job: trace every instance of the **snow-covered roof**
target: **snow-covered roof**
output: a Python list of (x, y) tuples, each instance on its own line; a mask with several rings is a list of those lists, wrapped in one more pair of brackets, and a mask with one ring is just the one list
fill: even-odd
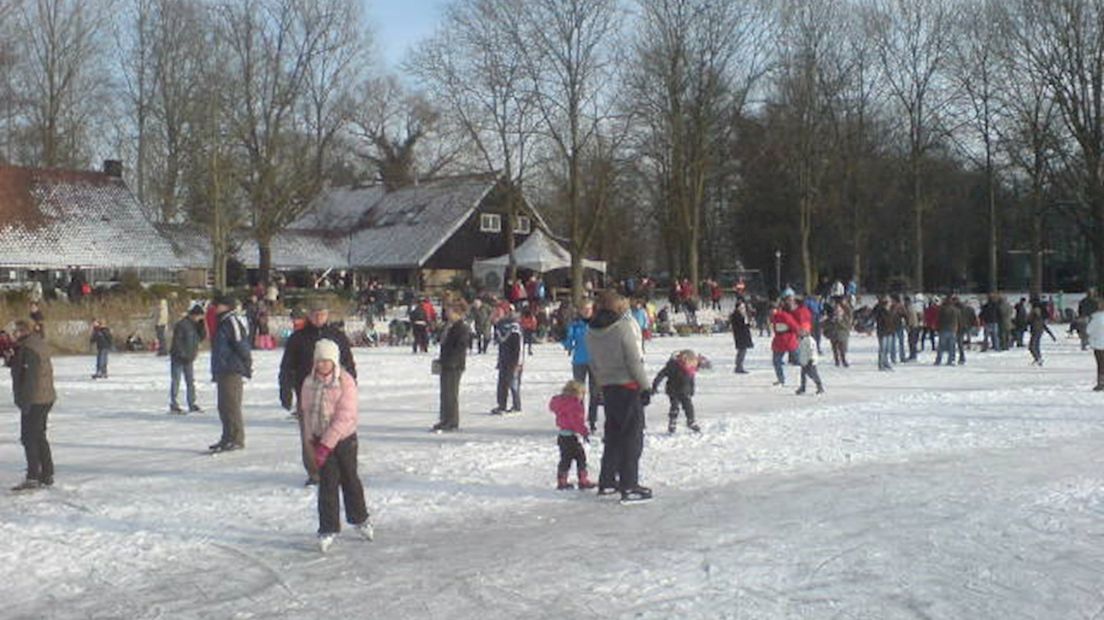
[[(342, 268), (349, 265), (347, 238), (332, 238), (315, 231), (299, 230), (288, 230), (277, 234), (271, 242), (272, 266), (278, 269), (315, 269)], [(213, 256), (209, 237), (205, 230), (190, 226), (174, 224), (157, 225), (162, 235), (169, 239), (181, 262), (190, 268), (209, 268)], [(259, 251), (256, 241), (244, 231), (234, 235), (233, 248), (235, 257), (249, 268), (257, 268), (259, 263)]]
[(388, 193), (377, 187), (359, 188), (334, 188), (326, 191), (316, 200), (312, 209), (292, 225), (292, 229), (323, 231), (330, 235), (343, 235), (348, 241), (348, 266), (367, 268), (416, 268), (425, 263), (463, 224), (497, 183), (496, 175), (475, 175), (434, 180)]
[(177, 269), (183, 267), (170, 245), (146, 218), (137, 200), (121, 179), (101, 173), (0, 166), (0, 265), (33, 268), (46, 268), (71, 266), (111, 268), (146, 267)]

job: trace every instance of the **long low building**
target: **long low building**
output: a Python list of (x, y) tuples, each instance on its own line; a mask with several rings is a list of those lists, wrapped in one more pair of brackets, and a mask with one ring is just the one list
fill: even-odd
[[(445, 177), (389, 192), (378, 186), (335, 187), (322, 191), (307, 211), (271, 241), (272, 268), (281, 271), (351, 270), (397, 286), (438, 287), (457, 277), (470, 277), (473, 261), (502, 255), (507, 252), (508, 192), (497, 174)], [(194, 285), (206, 284), (212, 255), (208, 231), (188, 224), (153, 224), (122, 178), (122, 163), (109, 161), (102, 172), (69, 171), (0, 166), (0, 281), (42, 280), (42, 272), (61, 277), (67, 269), (78, 268), (92, 281), (116, 280), (123, 271), (134, 270), (143, 281), (181, 281)], [(233, 234), (233, 256), (247, 268), (256, 269), (260, 258), (257, 244), (247, 229)], [(518, 246), (535, 230), (548, 228), (533, 207), (525, 201), (513, 227)]]

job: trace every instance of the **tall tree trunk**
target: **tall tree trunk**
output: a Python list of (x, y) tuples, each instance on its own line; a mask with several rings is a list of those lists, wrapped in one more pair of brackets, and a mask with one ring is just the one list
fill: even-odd
[(1044, 250), (1042, 242), (1043, 222), (1043, 215), (1041, 205), (1041, 196), (1035, 195), (1032, 197), (1031, 232), (1030, 240), (1031, 252), (1030, 296), (1041, 298), (1044, 283), (1043, 264), (1043, 254)]
[(258, 275), (258, 280), (266, 286), (269, 284), (272, 265), (271, 236), (264, 235), (257, 238), (259, 258)]
[(923, 208), (923, 201), (921, 197), (920, 180), (920, 165), (919, 154), (914, 154), (912, 165), (912, 195), (914, 214), (914, 263), (913, 286), (915, 290), (920, 291), (924, 290)]
[(992, 160), (991, 148), (987, 143), (986, 150), (986, 164), (989, 229), (988, 252), (988, 292), (997, 292), (999, 285), (998, 231), (995, 179)]

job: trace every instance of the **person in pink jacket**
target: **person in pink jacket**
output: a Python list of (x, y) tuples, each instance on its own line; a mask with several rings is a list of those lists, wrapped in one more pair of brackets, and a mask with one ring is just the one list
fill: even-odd
[(549, 408), (556, 416), (556, 422), (559, 430), (558, 443), (560, 451), (560, 460), (557, 475), (559, 491), (576, 488), (567, 482), (568, 476), (572, 462), (576, 464), (579, 490), (593, 489), (595, 484), (588, 479), (585, 451), (579, 440), (579, 435), (588, 441), (589, 432), (585, 421), (583, 400), (585, 395), (585, 385), (576, 381), (569, 381), (564, 387), (560, 395), (555, 396), (550, 400)]
[(321, 339), (315, 344), (313, 357), (314, 363), (313, 372), (303, 382), (299, 399), (299, 405), (304, 427), (303, 440), (311, 442), (319, 476), (318, 504), (319, 522), (319, 547), (322, 552), (328, 551), (340, 529), (339, 486), (344, 498), (346, 519), (365, 540), (373, 540), (373, 528), (366, 506), (363, 486), (357, 472), (357, 455), (358, 391), (355, 379), (341, 368), (339, 347), (333, 340)]

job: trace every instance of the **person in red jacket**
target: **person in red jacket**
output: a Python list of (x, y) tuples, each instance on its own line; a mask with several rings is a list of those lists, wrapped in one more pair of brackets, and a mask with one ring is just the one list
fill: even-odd
[[(774, 385), (784, 386), (785, 382), (784, 365), (787, 355), (796, 351), (798, 344), (798, 336), (803, 331), (797, 315), (799, 309), (792, 290), (788, 289), (783, 294), (783, 298), (771, 316), (771, 322), (774, 335), (771, 346), (772, 352), (772, 359), (777, 379)], [(811, 323), (811, 315), (805, 308), (806, 320)], [(804, 305), (799, 308), (804, 309)]]
[(928, 303), (923, 312), (923, 321), (924, 331), (921, 338), (920, 347), (920, 351), (924, 350), (924, 342), (930, 338), (931, 350), (935, 351), (937, 347), (936, 339), (938, 330), (939, 304), (937, 298), (932, 298)]

